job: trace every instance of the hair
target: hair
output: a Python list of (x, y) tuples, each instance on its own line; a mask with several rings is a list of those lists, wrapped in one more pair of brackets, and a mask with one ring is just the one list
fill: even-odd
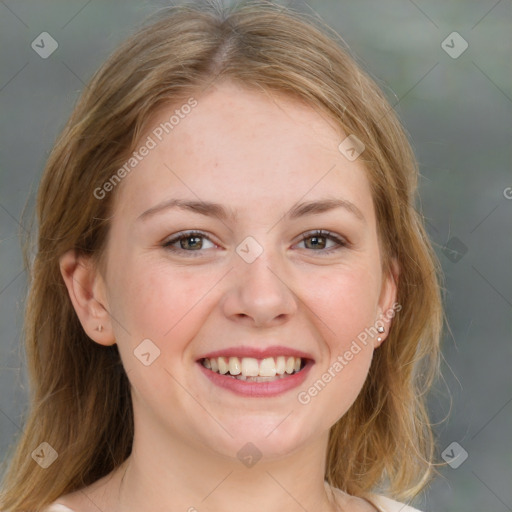
[[(443, 324), (440, 267), (425, 230), (422, 215), (416, 210), (418, 166), (407, 136), (383, 92), (350, 54), (340, 36), (317, 17), (267, 2), (248, 1), (225, 8), (203, 2), (165, 8), (124, 42), (92, 77), (49, 155), (38, 191), (36, 210), (38, 233), (25, 242), (24, 255), (30, 283), (25, 313), (24, 335), (30, 386), (30, 406), (23, 432), (8, 455), (12, 458), (1, 487), (0, 510), (39, 510), (60, 496), (94, 483), (122, 463), (131, 453), (134, 430), (130, 385), (115, 344), (106, 347), (91, 341), (81, 326), (60, 273), (59, 258), (70, 249), (90, 257), (99, 264), (105, 248), (116, 190), (99, 200), (93, 192), (107, 182), (132, 153), (153, 116), (164, 106), (175, 105), (219, 80), (229, 80), (246, 88), (289, 95), (328, 115), (347, 134), (355, 135), (365, 146), (361, 157), (370, 183), (385, 271), (390, 272), (394, 260), (398, 265), (397, 301), (400, 307), (392, 322), (387, 340), (375, 352), (367, 378), (352, 407), (331, 427), (324, 478), (332, 485), (361, 498), (378, 489), (397, 499), (411, 498), (423, 489), (433, 475), (435, 444), (426, 406), (426, 395), (439, 371), (439, 346)], [(44, 470), (35, 463), (30, 454), (44, 441), (58, 452), (58, 461)]]

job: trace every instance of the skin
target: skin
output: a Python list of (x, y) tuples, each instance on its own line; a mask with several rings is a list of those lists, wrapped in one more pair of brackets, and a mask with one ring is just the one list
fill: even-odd
[[(361, 157), (351, 162), (337, 148), (346, 135), (324, 115), (290, 97), (248, 90), (224, 81), (196, 97), (198, 104), (138, 165), (116, 190), (104, 273), (71, 250), (61, 258), (61, 271), (79, 319), (92, 341), (104, 345), (117, 344), (132, 387), (135, 423), (133, 453), (121, 466), (95, 484), (58, 500), (79, 511), (99, 510), (152, 512), (173, 510), (228, 511), (268, 511), (337, 510), (322, 482), (329, 429), (353, 404), (367, 376), (374, 350), (380, 345), (375, 336), (307, 405), (298, 402), (297, 392), (310, 388), (349, 347), (358, 334), (378, 320), (395, 303), (397, 275), (384, 275), (370, 188)], [(280, 344), (310, 353), (316, 363), (301, 387), (272, 398), (244, 398), (213, 385), (200, 371), (195, 359), (210, 351), (243, 345), (264, 347)], [(217, 202), (237, 213), (237, 219), (220, 219), (172, 208), (138, 220), (141, 213), (171, 198)], [(354, 203), (365, 218), (361, 221), (349, 209), (339, 208), (290, 220), (283, 216), (297, 203), (339, 197)], [(173, 234), (186, 230), (201, 230), (207, 237), (190, 243), (178, 254), (162, 246)], [(246, 263), (235, 250), (247, 236), (253, 237), (264, 251), (253, 263)], [(142, 340), (150, 338), (161, 354), (147, 367), (132, 353)], [(261, 460), (247, 469), (235, 455), (249, 441), (263, 454)], [(326, 238), (301, 240), (301, 235), (315, 229), (328, 230), (349, 242), (344, 247)], [(376, 510), (367, 502), (338, 492), (339, 506), (355, 510)], [(159, 111), (151, 124), (152, 128), (170, 117), (175, 106)], [(384, 318), (384, 342), (390, 323)]]

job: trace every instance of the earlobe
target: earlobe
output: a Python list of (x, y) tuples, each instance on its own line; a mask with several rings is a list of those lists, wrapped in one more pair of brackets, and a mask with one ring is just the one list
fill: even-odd
[(59, 261), (61, 274), (67, 288), (70, 299), (85, 332), (91, 339), (102, 345), (111, 345), (116, 343), (113, 335), (111, 318), (109, 313), (104, 292), (104, 282), (100, 274), (88, 257), (77, 254), (73, 249), (61, 256)]
[(381, 290), (381, 294), (379, 302), (379, 314), (376, 323), (379, 335), (374, 339), (374, 348), (378, 347), (383, 343), (387, 336), (391, 327), (392, 320), (396, 313), (399, 272), (399, 265), (395, 258), (393, 258), (390, 267), (390, 271), (384, 276)]

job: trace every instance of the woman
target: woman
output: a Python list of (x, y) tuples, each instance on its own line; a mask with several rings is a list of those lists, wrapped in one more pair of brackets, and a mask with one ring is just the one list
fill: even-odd
[(267, 3), (248, 2), (226, 11), (202, 4), (171, 8), (120, 47), (93, 77), (51, 154), (40, 185), (37, 210), (39, 233), (26, 316), (27, 350), (33, 392), (31, 413), (4, 483), (1, 510), (91, 511), (236, 510), (414, 511), (396, 500), (410, 501), (426, 484), (432, 472), (433, 442), (423, 397), (437, 371), (442, 314), (437, 262), (415, 207), (417, 168), (406, 136), (384, 96), (326, 28), (290, 10)]

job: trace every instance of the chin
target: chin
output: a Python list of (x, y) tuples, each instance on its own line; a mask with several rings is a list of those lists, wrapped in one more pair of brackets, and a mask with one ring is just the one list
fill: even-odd
[(246, 456), (267, 460), (278, 459), (291, 454), (312, 440), (313, 435), (319, 437), (321, 431), (318, 427), (314, 429), (303, 424), (294, 417), (294, 413), (290, 411), (285, 414), (255, 417), (240, 416), (237, 420), (223, 423), (224, 427), (232, 436), (219, 434), (215, 439), (206, 442), (210, 448), (214, 446), (216, 452), (228, 457), (235, 457), (241, 460)]

